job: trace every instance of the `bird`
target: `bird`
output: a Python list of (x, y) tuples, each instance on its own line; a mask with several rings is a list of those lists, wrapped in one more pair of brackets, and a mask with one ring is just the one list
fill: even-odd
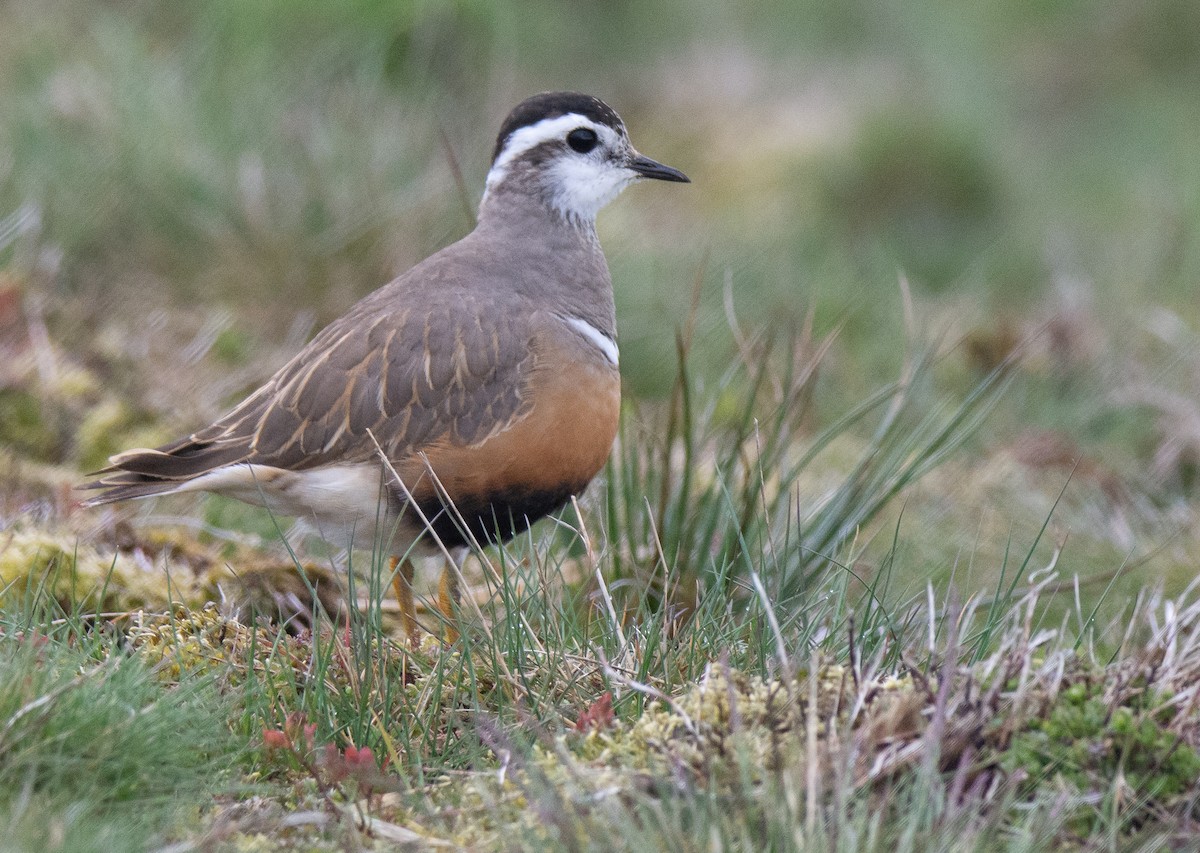
[(321, 538), (344, 548), (386, 548), (403, 631), (414, 646), (420, 644), (412, 588), (415, 557), (448, 556), (438, 584), (437, 608), (445, 619), (444, 640), (455, 642), (459, 569), (472, 544), (488, 545), (509, 540), (583, 491), (607, 461), (619, 425), (620, 379), (613, 285), (595, 228), (597, 214), (628, 185), (643, 180), (689, 183), (686, 174), (638, 153), (620, 116), (599, 98), (575, 92), (546, 92), (525, 99), (510, 112), (499, 129), (474, 229), (360, 300), (318, 334), (260, 387), (213, 423), (163, 446), (119, 452), (81, 488), (99, 492), (83, 502), (89, 506), (160, 495), (205, 492), (227, 495), (307, 522)]

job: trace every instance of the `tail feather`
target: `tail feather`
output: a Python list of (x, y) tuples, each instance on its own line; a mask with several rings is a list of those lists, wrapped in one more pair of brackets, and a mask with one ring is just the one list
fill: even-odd
[(93, 507), (127, 500), (167, 494), (179, 488), (179, 483), (171, 482), (150, 482), (123, 484), (119, 485), (103, 480), (78, 487), (84, 489), (107, 489), (107, 491), (83, 501), (84, 506)]
[(219, 468), (242, 461), (248, 456), (245, 446), (217, 443), (198, 442), (188, 438), (154, 449), (135, 449), (112, 456), (110, 466), (93, 474), (98, 478), (78, 487), (82, 490), (105, 490), (85, 500), (83, 505), (96, 506), (126, 500), (166, 494), (182, 489), (190, 480)]
[(244, 447), (209, 444), (197, 444), (190, 441), (176, 447), (168, 446), (158, 449), (137, 449), (121, 453), (111, 458), (111, 470), (119, 470), (155, 480), (183, 481), (226, 465), (243, 460), (247, 455)]

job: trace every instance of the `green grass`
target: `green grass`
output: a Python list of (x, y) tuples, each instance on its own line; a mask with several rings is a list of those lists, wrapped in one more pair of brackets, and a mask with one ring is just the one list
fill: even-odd
[(167, 687), (141, 659), (124, 652), (91, 620), (78, 615), (53, 619), (51, 610), (22, 614), (7, 611), (0, 625), (0, 678), (6, 687), (0, 703), (0, 824), (4, 826), (7, 849), (113, 850), (141, 847), (194, 820), (207, 798), (238, 786), (236, 768), (245, 753), (242, 740), (231, 734), (226, 723), (230, 707), (209, 679), (199, 678)]

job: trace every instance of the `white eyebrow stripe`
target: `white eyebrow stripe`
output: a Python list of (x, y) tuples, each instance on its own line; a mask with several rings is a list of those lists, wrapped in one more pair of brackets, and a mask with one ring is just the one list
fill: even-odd
[(517, 156), (550, 139), (556, 138), (577, 127), (584, 126), (595, 129), (595, 122), (577, 113), (569, 113), (557, 117), (544, 119), (533, 124), (522, 127), (511, 133), (506, 140), (492, 168), (502, 168)]
[(516, 158), (535, 147), (550, 140), (565, 136), (568, 131), (581, 127), (587, 127), (602, 136), (614, 134), (613, 130), (578, 113), (569, 113), (558, 117), (543, 119), (532, 125), (522, 127), (510, 134), (488, 173), (485, 183), (487, 190), (500, 183), (506, 174), (508, 165)]
[(617, 344), (611, 337), (604, 333), (588, 322), (578, 317), (563, 317), (566, 323), (600, 350), (614, 367), (619, 365), (619, 350)]

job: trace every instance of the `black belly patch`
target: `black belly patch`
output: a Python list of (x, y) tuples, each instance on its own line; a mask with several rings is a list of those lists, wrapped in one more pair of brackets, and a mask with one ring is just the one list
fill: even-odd
[(564, 506), (572, 496), (583, 490), (584, 484), (548, 490), (524, 488), (509, 489), (484, 496), (460, 496), (450, 508), (437, 498), (419, 501), (418, 505), (429, 522), (429, 526), (447, 548), (452, 548), (469, 545), (472, 537), (482, 545), (506, 541), (528, 529), (532, 523)]

